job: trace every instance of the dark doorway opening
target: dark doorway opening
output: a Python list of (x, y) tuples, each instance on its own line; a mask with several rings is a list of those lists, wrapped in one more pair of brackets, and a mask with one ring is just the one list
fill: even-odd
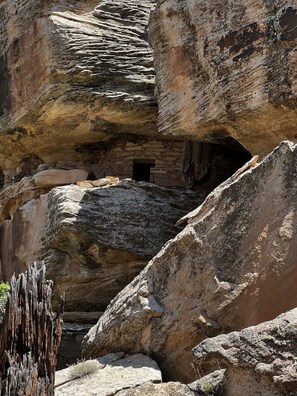
[(155, 167), (155, 161), (153, 160), (141, 159), (137, 159), (133, 161), (133, 179), (136, 181), (143, 181), (150, 182), (151, 168)]
[(250, 160), (252, 156), (250, 152), (245, 149), (241, 144), (232, 137), (219, 138), (215, 139), (214, 136), (211, 143), (207, 142), (207, 143), (195, 141), (186, 141), (184, 151), (183, 167), (182, 171), (184, 180), (187, 184), (189, 188), (204, 188), (210, 191), (226, 180), (248, 161)]

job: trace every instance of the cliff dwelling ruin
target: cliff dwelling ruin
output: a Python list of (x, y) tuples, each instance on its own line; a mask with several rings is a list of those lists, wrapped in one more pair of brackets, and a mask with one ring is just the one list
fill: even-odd
[(211, 190), (229, 177), (246, 162), (251, 158), (251, 154), (233, 138), (214, 139), (214, 143), (205, 143), (192, 141), (174, 140), (131, 140), (105, 145), (101, 143), (76, 148), (77, 153), (84, 153), (84, 162), (78, 161), (60, 161), (56, 163), (50, 161), (50, 165), (45, 164), (37, 155), (28, 156), (22, 161), (14, 172), (6, 172), (2, 185), (10, 185), (26, 176), (31, 176), (40, 170), (51, 168), (64, 169), (73, 169), (78, 168), (85, 169), (89, 174), (88, 179), (93, 180), (110, 176), (114, 176), (120, 179), (129, 179), (148, 182), (165, 187)]

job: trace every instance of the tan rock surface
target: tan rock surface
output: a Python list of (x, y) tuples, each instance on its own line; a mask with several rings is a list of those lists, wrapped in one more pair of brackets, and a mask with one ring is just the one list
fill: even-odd
[(151, 258), (161, 249), (162, 245), (177, 234), (180, 229), (174, 225), (179, 218), (202, 202), (204, 193), (164, 188), (152, 184), (124, 181), (111, 186), (87, 189), (73, 185), (52, 189), (50, 193), (41, 195), (38, 199), (27, 202), (8, 220), (1, 225), (1, 259), (4, 278), (9, 280), (14, 272), (22, 271), (34, 261), (44, 259), (47, 265), (47, 276), (54, 281), (54, 300), (56, 301), (61, 293), (66, 292), (66, 311), (103, 311), (114, 296), (140, 272)]
[(169, 383), (157, 384), (152, 384), (152, 383), (141, 385), (135, 388), (120, 391), (115, 394), (115, 396), (197, 396), (197, 394), (191, 391), (187, 386), (177, 382), (167, 382)]
[(0, 223), (2, 223), (5, 219), (9, 219), (21, 206), (35, 197), (37, 197), (49, 190), (45, 188), (37, 188), (37, 187), (34, 181), (31, 177), (26, 177), (20, 181), (0, 191)]
[(191, 365), (192, 361), (191, 349), (207, 336), (213, 336), (225, 331), (236, 330), (268, 320), (287, 310), (295, 307), (297, 302), (295, 288), (297, 273), (296, 269), (297, 241), (296, 217), (297, 179), (297, 146), (289, 142), (284, 142), (260, 163), (240, 174), (237, 179), (231, 179), (212, 193), (216, 197), (211, 205), (202, 205), (200, 212), (195, 214), (188, 226), (162, 249), (139, 275), (111, 303), (101, 318), (84, 339), (83, 352), (85, 356), (99, 356), (118, 349), (131, 353), (143, 351), (154, 356), (166, 377), (189, 382), (197, 377)]
[(207, 142), (216, 142), (229, 135), (236, 139), (253, 154), (266, 154), (284, 139), (296, 140), (297, 104), (297, 90), (296, 75), (297, 13), (296, 2), (291, 0), (278, 0), (273, 2), (262, 0), (197, 0), (157, 0), (157, 7), (152, 16), (150, 26), (151, 41), (154, 48), (157, 92), (159, 107), (159, 129), (164, 134), (191, 137)]
[(154, 96), (154, 75), (152, 51), (148, 43), (147, 25), (150, 11), (154, 4), (154, 0), (145, 0), (140, 3), (136, 0), (105, 0), (101, 1), (55, 0), (46, 1), (40, 0), (3, 0), (0, 5), (0, 72), (1, 76), (0, 91), (0, 163), (6, 170), (15, 169), (18, 163), (29, 155), (36, 155), (51, 165), (64, 159), (77, 161), (83, 160), (96, 149), (99, 155), (104, 147), (103, 141), (126, 136), (157, 135), (156, 117), (158, 113)]
[(39, 172), (33, 176), (33, 180), (37, 188), (52, 188), (58, 186), (72, 184), (76, 184), (77, 182), (85, 180), (89, 173), (84, 170), (77, 169), (69, 170), (50, 169)]
[(227, 368), (225, 375), (227, 391), (226, 396), (237, 396), (241, 395), (252, 396), (276, 396), (295, 395), (297, 387), (297, 359), (296, 355), (297, 349), (297, 309), (294, 309), (269, 322), (262, 323), (256, 326), (247, 328), (239, 332), (234, 332), (205, 340), (192, 350), (196, 358), (195, 366), (198, 370), (207, 371), (221, 367)]
[(104, 358), (96, 360), (87, 361), (60, 371), (56, 372), (55, 393), (56, 396), (90, 395), (103, 396), (111, 396), (123, 389), (136, 387), (149, 382), (156, 383), (160, 383), (162, 380), (161, 372), (157, 364), (150, 358), (142, 354), (127, 356), (120, 353), (107, 356)]

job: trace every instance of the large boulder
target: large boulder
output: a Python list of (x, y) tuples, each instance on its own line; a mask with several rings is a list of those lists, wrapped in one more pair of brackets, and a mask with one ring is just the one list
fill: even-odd
[(61, 293), (66, 292), (66, 311), (103, 311), (114, 296), (136, 276), (169, 239), (173, 238), (181, 229), (175, 226), (176, 221), (182, 216), (202, 202), (204, 194), (197, 192), (164, 188), (149, 183), (127, 180), (111, 186), (87, 188), (72, 185), (54, 188), (50, 192), (21, 205), (9, 219), (3, 222), (0, 228), (1, 236), (1, 261), (4, 278), (9, 279), (14, 272), (18, 273), (23, 271), (35, 260), (45, 260), (48, 277), (54, 281), (54, 302), (58, 299)]
[(90, 331), (83, 341), (83, 356), (101, 356), (111, 351), (122, 350), (131, 353), (143, 351), (154, 356), (166, 377), (188, 382), (196, 379), (191, 349), (206, 337), (213, 336), (225, 331), (236, 330), (274, 318), (279, 314), (295, 307), (297, 303), (295, 288), (297, 276), (296, 260), (297, 248), (296, 206), (297, 190), (297, 146), (290, 142), (284, 142), (259, 164), (253, 160), (210, 194), (201, 206), (189, 217), (187, 227), (163, 248), (146, 267), (111, 303), (97, 324)]
[(227, 369), (225, 373), (227, 396), (236, 396), (240, 395), (253, 396), (276, 396), (295, 395), (297, 387), (297, 309), (294, 309), (269, 322), (262, 323), (256, 326), (247, 328), (239, 332), (234, 332), (205, 340), (192, 350), (196, 358), (195, 364), (198, 371), (203, 372), (223, 367)]
[(150, 11), (154, 5), (154, 0), (147, 0), (140, 2), (136, 0), (90, 0), (86, 1), (70, 0), (25, 0), (2, 0), (0, 6), (0, 71), (1, 75), (0, 90), (0, 146), (6, 149), (0, 149), (0, 164), (7, 170), (13, 170), (21, 160), (33, 154), (50, 164), (66, 159), (76, 161), (83, 160), (95, 150), (99, 156), (102, 145), (96, 143), (120, 137), (142, 135), (151, 136), (157, 134), (157, 108), (154, 96), (154, 75), (152, 51), (148, 43), (147, 25)]
[(275, 1), (251, 0), (248, 3), (244, 0), (157, 0), (157, 6), (152, 16), (150, 26), (151, 40), (154, 50), (157, 92), (159, 107), (159, 128), (162, 133), (189, 137), (210, 142), (216, 142), (227, 136), (232, 136), (254, 154), (266, 154), (284, 139), (296, 140), (297, 104), (297, 88), (296, 79), (297, 9), (295, 0), (279, 0)]

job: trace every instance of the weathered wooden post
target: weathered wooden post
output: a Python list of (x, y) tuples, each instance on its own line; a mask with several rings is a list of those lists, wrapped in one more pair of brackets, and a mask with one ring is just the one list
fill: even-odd
[(5, 311), (0, 320), (0, 366), (1, 396), (47, 396), (54, 395), (54, 378), (58, 348), (61, 340), (62, 326), (62, 317), (64, 302), (62, 298), (56, 314), (54, 315), (51, 305), (52, 289), (52, 281), (45, 280), (45, 268), (44, 263), (39, 270), (35, 264), (24, 274), (19, 275), (17, 280), (14, 276), (10, 282), (11, 288), (6, 304)]

